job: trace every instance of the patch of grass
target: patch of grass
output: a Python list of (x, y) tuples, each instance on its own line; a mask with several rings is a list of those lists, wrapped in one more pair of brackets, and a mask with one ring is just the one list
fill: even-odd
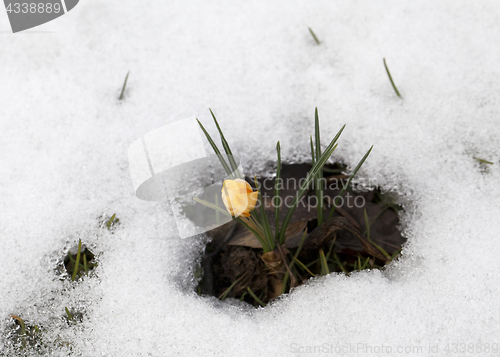
[(112, 230), (115, 229), (120, 223), (120, 221), (117, 217), (116, 219), (116, 214), (113, 214), (109, 219), (105, 219), (105, 220), (103, 223), (103, 224), (108, 230)]
[[(364, 216), (366, 231), (362, 234), (363, 211), (357, 207), (338, 207), (339, 202), (345, 192), (355, 191), (356, 187), (350, 187), (352, 181), (372, 151), (373, 145), (359, 161), (351, 175), (345, 174), (346, 165), (336, 164), (325, 166), (337, 147), (337, 142), (344, 129), (345, 125), (322, 151), (318, 111), (315, 107), (315, 120), (314, 138), (310, 136), (312, 166), (306, 174), (307, 165), (298, 178), (296, 170), (282, 176), (299, 180), (299, 188), (282, 188), (281, 155), (280, 141), (276, 144), (277, 160), (277, 171), (273, 187), (266, 188), (253, 176), (254, 190), (250, 188), (250, 178), (245, 177), (247, 188), (239, 181), (227, 183), (235, 186), (240, 185), (238, 190), (226, 187), (226, 179), (236, 180), (239, 173), (230, 148), (216, 119), (214, 113), (210, 110), (222, 142), (224, 156), (203, 126), (198, 120), (200, 126), (227, 174), (222, 187), (223, 200), (230, 199), (243, 200), (240, 196), (252, 197), (252, 204), (242, 205), (241, 214), (235, 214), (225, 201), (226, 209), (219, 207), (217, 195), (213, 203), (194, 197), (194, 200), (241, 223), (239, 234), (233, 241), (221, 232), (217, 233), (223, 240), (218, 239), (213, 251), (222, 253), (211, 254), (207, 264), (203, 265), (203, 277), (200, 281), (199, 294), (213, 295), (223, 299), (229, 296), (262, 306), (313, 277), (338, 272), (348, 274), (353, 271), (381, 267), (398, 255), (393, 249), (399, 249), (399, 239), (391, 226), (397, 219), (394, 212), (385, 211), (390, 207), (397, 211), (398, 205), (388, 201), (380, 204), (372, 210), (371, 223), (365, 209)], [(314, 185), (317, 205), (302, 203), (310, 198), (309, 194), (313, 189)], [(371, 204), (374, 195), (372, 191), (360, 190), (356, 195), (369, 198)], [(280, 211), (281, 196), (289, 197), (292, 202), (286, 202), (287, 211)], [(330, 204), (331, 210), (326, 218), (324, 213), (324, 204)], [(380, 216), (372, 237), (370, 226)], [(264, 202), (263, 197), (270, 197), (274, 207)], [(390, 247), (391, 257), (380, 244)], [(332, 170), (336, 175), (322, 177)], [(317, 218), (311, 217), (310, 208)], [(243, 272), (250, 274), (245, 278)], [(339, 187), (338, 180), (342, 181)]]
[(7, 338), (15, 348), (19, 349), (23, 351), (29, 349), (34, 349), (38, 348), (42, 346), (41, 331), (39, 327), (34, 324), (30, 324), (26, 322), (20, 317), (16, 315), (10, 315), (15, 323), (11, 330), (7, 334)]
[(76, 254), (72, 254), (71, 251), (68, 251), (66, 256), (63, 261), (64, 266), (68, 275), (70, 276), (72, 281), (74, 281), (83, 276), (87, 274), (97, 266), (97, 264), (95, 261), (95, 255), (86, 247), (82, 248), (82, 243), (80, 238), (78, 245), (78, 249)]

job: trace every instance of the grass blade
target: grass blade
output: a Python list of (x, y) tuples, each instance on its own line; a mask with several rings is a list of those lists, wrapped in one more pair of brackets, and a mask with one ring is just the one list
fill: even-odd
[(254, 299), (258, 303), (263, 307), (264, 307), (267, 305), (263, 303), (254, 293), (250, 288), (251, 287), (247, 287), (247, 290), (249, 293)]
[(326, 260), (328, 261), (329, 258), (331, 254), (334, 244), (336, 240), (336, 235), (332, 240), (332, 241), (330, 245), (328, 253), (326, 255)]
[(358, 171), (366, 160), (373, 148), (373, 144), (372, 146), (360, 161), (356, 167), (353, 173), (349, 179), (347, 183), (342, 189), (339, 194), (336, 198), (332, 208), (328, 217), (328, 220), (332, 218), (335, 211), (337, 205), (338, 199), (340, 199), (347, 188), (350, 184), (352, 180), (355, 176)]
[(214, 114), (210, 108), (209, 109), (209, 110), (213, 118), (217, 128), (221, 137), (221, 141), (224, 149), (228, 157), (231, 166), (234, 173), (237, 178), (242, 178), (242, 177), (238, 169), (238, 166), (230, 149), (229, 145), (226, 140), (220, 127)]
[(74, 281), (76, 277), (79, 267), (80, 258), (81, 252), (81, 239), (79, 239), (79, 242), (77, 254), (75, 265), (73, 271), (72, 277), (72, 281)]
[(364, 209), (364, 216), (366, 231), (366, 235), (368, 240), (370, 240), (370, 223), (367, 214), (366, 209)]
[(402, 97), (399, 92), (393, 80), (389, 70), (387, 66), (385, 58), (383, 60), (384, 66), (385, 68), (390, 81), (393, 88), (398, 97), (402, 98)]
[(295, 257), (293, 257), (293, 261), (297, 262), (300, 267), (304, 270), (308, 272), (311, 276), (315, 277), (316, 275), (309, 270), (306, 265), (305, 265), (299, 260)]
[(313, 31), (309, 26), (308, 28), (310, 33), (314, 39), (317, 45), (320, 45), (321, 43)]
[(123, 86), (122, 87), (121, 93), (118, 99), (121, 100), (123, 99), (125, 90), (126, 88), (127, 83), (130, 72), (131, 71), (127, 72), (124, 82)]
[(193, 198), (193, 200), (205, 206), (213, 209), (220, 213), (221, 213), (227, 216), (233, 217), (228, 211), (221, 208), (207, 201), (197, 198)]
[(269, 246), (274, 249), (274, 238), (271, 231), (269, 221), (267, 215), (265, 211), (264, 204), (262, 197), (261, 191), (259, 188), (259, 184), (257, 179), (254, 175), (254, 180), (258, 194), (258, 199), (261, 205), (259, 209), (260, 213), (260, 223), (263, 227), (264, 233)]
[(220, 300), (224, 300), (227, 296), (228, 294), (233, 288), (247, 273), (246, 271), (242, 276), (233, 282), (219, 297)]
[(336, 253), (334, 251), (333, 255), (336, 262), (339, 266), (343, 272), (347, 274), (347, 272), (344, 266), (340, 261)]
[(84, 271), (87, 272), (89, 271), (86, 257), (86, 254), (83, 254), (83, 255)]
[(369, 242), (375, 246), (386, 258), (387, 260), (391, 260), (391, 256), (380, 246), (371, 239), (370, 234), (370, 225), (366, 210), (365, 208), (364, 210), (364, 217), (366, 229), (367, 238)]
[(316, 107), (315, 110), (315, 134), (316, 154), (316, 158), (322, 157), (321, 156), (320, 135), (319, 124), (319, 120), (318, 111)]
[(17, 320), (20, 324), (21, 328), (20, 334), (23, 335), (26, 333), (26, 329), (25, 324), (23, 319), (16, 315), (10, 315), (13, 319)]
[(199, 125), (204, 133), (206, 137), (213, 149), (215, 153), (218, 157), (227, 174), (228, 174), (230, 178), (234, 178), (233, 173), (233, 172), (223, 157), (218, 148), (207, 131), (206, 131), (204, 127), (198, 119), (196, 119)]
[(69, 319), (69, 320), (73, 320), (73, 316), (72, 315), (67, 307), (65, 307), (65, 310), (67, 315)]
[(392, 254), (391, 258), (391, 262), (401, 251), (401, 249), (398, 250)]
[(280, 196), (281, 164), (281, 153), (280, 142), (278, 141), (276, 146), (277, 154), (277, 169), (275, 181), (274, 194), (273, 201), (275, 208), (275, 239), (277, 240), (279, 236), (279, 215), (280, 207), (279, 202), (281, 204)]
[(330, 274), (330, 273), (323, 249), (320, 249), (319, 253), (321, 266), (321, 275), (326, 275)]
[(310, 139), (311, 156), (312, 158), (312, 164), (314, 167), (315, 161), (315, 153), (313, 141), (312, 136), (311, 134)]
[(300, 199), (307, 189), (312, 180), (314, 179), (317, 174), (323, 167), (336, 148), (336, 142), (340, 136), (345, 127), (345, 124), (333, 139), (326, 149), (322, 155), (315, 163), (307, 175), (305, 180), (302, 184), (292, 204), (287, 213), (280, 229), (279, 242), (283, 245), (284, 238), (284, 234), (294, 212), (297, 206)]
[[(293, 257), (292, 258), (297, 258), (300, 252), (305, 241), (305, 239), (307, 235), (307, 228), (304, 232), (304, 233), (297, 249)], [(286, 287), (287, 282), (289, 277), (289, 272), (287, 271), (284, 278), (283, 283), (281, 294), (284, 294)], [(292, 260), (289, 265), (290, 272), (293, 267), (295, 263), (295, 260), (292, 259)]]
[(368, 265), (370, 257), (367, 257), (366, 261), (363, 263), (361, 270), (367, 269), (366, 268)]
[[(316, 180), (316, 194), (318, 202), (317, 201), (318, 206), (317, 208), (318, 212), (317, 217), (318, 222), (318, 226), (322, 224), (324, 220), (324, 207), (322, 178), (323, 178), (322, 170), (319, 170)], [(318, 111), (316, 107), (315, 112), (315, 132), (316, 154), (316, 158), (321, 157), (321, 148), (320, 139), (319, 120)]]

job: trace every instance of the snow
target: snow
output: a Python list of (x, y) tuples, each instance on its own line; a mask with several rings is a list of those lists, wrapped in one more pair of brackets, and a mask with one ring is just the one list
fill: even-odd
[[(13, 313), (44, 328), (44, 341), (69, 341), (74, 355), (145, 356), (180, 356), (440, 355), (498, 355), (500, 325), (499, 278), (499, 131), (500, 50), (495, 45), (500, 34), (500, 8), (495, 1), (385, 1), (167, 2), (107, 1), (85, 0), (65, 16), (40, 27), (13, 36), (5, 13), (0, 10), (0, 159), (0, 251), (3, 259), (0, 280), (0, 334), (4, 337)], [(127, 153), (131, 144), (145, 134), (174, 121), (195, 116), (215, 135), (208, 107), (215, 112), (230, 144), (241, 154), (245, 172), (264, 172), (273, 166), (276, 141), (280, 140), (285, 162), (308, 161), (308, 137), (314, 131), (313, 116), (316, 105), (319, 109), (323, 140), (333, 136), (343, 124), (347, 124), (334, 157), (354, 166), (373, 143), (374, 149), (359, 175), (376, 180), (383, 188), (397, 190), (405, 207), (401, 228), (409, 239), (399, 260), (385, 270), (317, 278), (264, 309), (254, 309), (235, 302), (198, 297), (194, 291), (194, 266), (207, 240), (203, 238), (180, 239), (169, 204), (139, 200), (134, 194)], [(100, 257), (95, 277), (74, 284), (59, 280), (54, 271), (57, 262), (81, 238)], [(122, 223), (113, 233), (99, 228), (98, 216), (115, 213)], [(63, 319), (65, 306), (84, 311), (83, 323), (69, 327)], [(403, 99), (396, 97), (382, 65), (384, 56)], [(124, 101), (117, 100), (127, 70), (130, 74)], [(54, 355), (69, 355), (65, 344), (52, 346)], [(322, 42), (318, 47), (308, 32), (310, 26)], [(472, 157), (495, 162), (486, 168)], [(15, 355), (2, 342), (0, 354)]]

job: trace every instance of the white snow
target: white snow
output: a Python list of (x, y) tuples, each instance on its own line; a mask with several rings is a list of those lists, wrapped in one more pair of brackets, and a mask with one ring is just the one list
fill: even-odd
[[(0, 332), (3, 336), (14, 313), (45, 328), (44, 341), (69, 341), (76, 356), (189, 356), (436, 355), (498, 355), (500, 324), (499, 160), (500, 68), (500, 5), (494, 1), (289, 1), (217, 2), (85, 0), (66, 15), (38, 28), (11, 35), (6, 14), (0, 9), (0, 270)], [(275, 158), (275, 141), (280, 140), (285, 161), (308, 161), (308, 138), (314, 129), (313, 118), (316, 105), (320, 114), (323, 142), (332, 137), (343, 124), (347, 124), (334, 157), (354, 166), (372, 144), (376, 145), (359, 176), (377, 180), (384, 189), (397, 188), (405, 205), (402, 226), (408, 239), (401, 258), (385, 271), (366, 271), (346, 277), (338, 274), (316, 279), (264, 309), (252, 309), (238, 303), (198, 297), (194, 291), (193, 268), (206, 241), (178, 238), (169, 206), (135, 198), (127, 160), (128, 146), (142, 135), (168, 123), (195, 115), (215, 134), (208, 107), (213, 109), (229, 141), (242, 155), (246, 173), (267, 170)], [(59, 281), (53, 270), (57, 261), (81, 238), (100, 256), (96, 276), (77, 284)], [(65, 306), (85, 310), (83, 322), (69, 328), (62, 318)], [(112, 233), (99, 229), (97, 216), (116, 213), (122, 224)], [(404, 100), (394, 94), (382, 64), (384, 56)], [(130, 74), (124, 101), (117, 100), (127, 70)], [(64, 344), (53, 351), (55, 355), (69, 355)], [(495, 162), (485, 169), (473, 157)], [(318, 47), (307, 29), (311, 27), (322, 43)], [(0, 352), (10, 353), (1, 341)]]

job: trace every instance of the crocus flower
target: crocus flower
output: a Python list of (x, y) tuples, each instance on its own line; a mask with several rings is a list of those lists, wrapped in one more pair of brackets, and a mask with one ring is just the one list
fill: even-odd
[(258, 192), (253, 192), (253, 190), (249, 183), (241, 179), (236, 179), (234, 180), (225, 180), (223, 184), (222, 193), (222, 199), (226, 208), (230, 214), (236, 217), (242, 215), (249, 218), (251, 212), (254, 208), (258, 198)]

